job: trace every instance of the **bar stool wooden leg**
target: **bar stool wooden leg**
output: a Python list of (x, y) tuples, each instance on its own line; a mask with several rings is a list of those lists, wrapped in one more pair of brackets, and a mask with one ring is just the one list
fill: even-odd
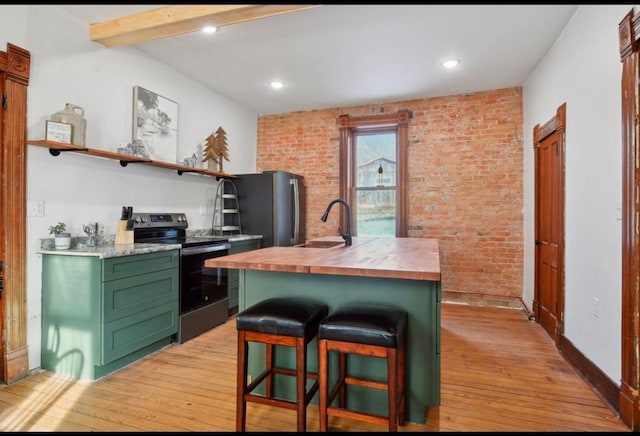
[(307, 357), (306, 355), (307, 349), (304, 338), (296, 338), (296, 375), (297, 387), (296, 391), (297, 397), (297, 432), (306, 432), (306, 417), (307, 403), (305, 400), (306, 395), (307, 365)]
[(326, 341), (319, 341), (318, 346), (318, 362), (319, 388), (320, 392), (319, 401), (319, 413), (320, 417), (319, 422), (319, 432), (326, 432), (328, 429), (328, 419), (327, 410), (328, 390), (329, 386), (328, 379), (328, 354)]
[(388, 424), (390, 432), (397, 432), (397, 417), (398, 419), (397, 408), (398, 404), (397, 399), (397, 388), (398, 384), (397, 373), (397, 363), (396, 349), (387, 349), (387, 378), (388, 400)]
[(267, 398), (272, 398), (274, 394), (273, 372), (275, 355), (274, 346), (271, 344), (266, 344), (266, 370), (269, 371), (265, 381), (266, 385), (266, 394), (265, 392)]
[(405, 378), (406, 370), (406, 335), (401, 338), (400, 347), (398, 353), (399, 364), (398, 365), (398, 386), (399, 384), (398, 395), (400, 396), (398, 416), (398, 423), (400, 426), (404, 426), (406, 422), (405, 402), (406, 392), (406, 382)]
[(248, 363), (246, 358), (248, 350), (248, 344), (245, 340), (245, 335), (244, 331), (238, 331), (237, 346), (237, 356), (238, 364), (237, 368), (236, 407), (236, 432), (244, 432), (246, 423), (246, 403), (244, 397), (246, 390), (246, 381), (248, 369)]
[(347, 362), (348, 354), (346, 353), (338, 352), (338, 362), (339, 368), (338, 372), (339, 376), (338, 382), (340, 386), (338, 396), (338, 401), (339, 407), (344, 408), (346, 407), (346, 390), (347, 382), (346, 384), (347, 370)]

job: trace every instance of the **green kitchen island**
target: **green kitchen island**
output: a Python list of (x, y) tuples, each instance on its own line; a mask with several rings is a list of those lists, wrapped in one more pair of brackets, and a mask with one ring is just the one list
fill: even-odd
[[(406, 381), (407, 385), (406, 401), (408, 422), (425, 423), (427, 406), (438, 406), (440, 402), (440, 314), (441, 294), (439, 249), (437, 240), (424, 238), (353, 238), (352, 246), (346, 246), (340, 237), (326, 237), (308, 241), (303, 247), (271, 247), (205, 260), (205, 266), (240, 269), (239, 311), (267, 298), (292, 296), (309, 298), (328, 304), (330, 311), (345, 303), (359, 302), (391, 305), (407, 311), (409, 316)], [(348, 390), (348, 406), (357, 409), (382, 414), (386, 413), (386, 391), (350, 386)], [(351, 356), (349, 362), (350, 374), (386, 378), (386, 362), (382, 359)], [(264, 369), (264, 345), (251, 343), (249, 355), (249, 374), (254, 378)], [(293, 377), (276, 378), (276, 394), (291, 398), (296, 394)], [(277, 353), (278, 364), (293, 367), (295, 361), (292, 349), (281, 347)], [(310, 347), (308, 366), (310, 372), (318, 372), (314, 342)], [(337, 358), (332, 355), (331, 370), (332, 377), (337, 373)]]

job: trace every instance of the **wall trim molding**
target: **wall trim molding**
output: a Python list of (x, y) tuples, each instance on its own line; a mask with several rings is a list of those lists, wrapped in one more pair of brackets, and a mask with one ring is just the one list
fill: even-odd
[(591, 388), (616, 415), (620, 416), (620, 389), (600, 368), (587, 358), (562, 334), (559, 346), (559, 351)]

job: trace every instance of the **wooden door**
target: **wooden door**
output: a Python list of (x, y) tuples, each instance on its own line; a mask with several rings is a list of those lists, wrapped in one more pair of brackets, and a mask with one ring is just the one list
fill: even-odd
[(558, 345), (563, 329), (564, 301), (563, 275), (564, 207), (564, 125), (566, 104), (558, 109), (557, 115), (542, 126), (538, 124), (534, 129), (535, 175), (535, 283), (534, 312), (537, 320)]

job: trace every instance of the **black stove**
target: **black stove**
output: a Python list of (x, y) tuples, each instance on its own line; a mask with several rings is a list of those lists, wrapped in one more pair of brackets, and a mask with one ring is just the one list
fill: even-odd
[(210, 245), (214, 243), (223, 243), (228, 242), (228, 238), (221, 236), (186, 236), (186, 230), (188, 227), (188, 222), (185, 214), (181, 213), (134, 213), (132, 218), (134, 222), (134, 242), (141, 243), (151, 243), (180, 244), (183, 248)]
[(204, 263), (208, 259), (227, 255), (230, 245), (227, 238), (222, 236), (187, 236), (188, 223), (185, 213), (134, 213), (132, 217), (134, 224), (134, 243), (180, 244), (180, 270), (179, 301), (180, 309), (179, 330), (173, 340), (182, 343), (228, 320), (228, 289), (227, 270), (220, 268), (207, 268)]

